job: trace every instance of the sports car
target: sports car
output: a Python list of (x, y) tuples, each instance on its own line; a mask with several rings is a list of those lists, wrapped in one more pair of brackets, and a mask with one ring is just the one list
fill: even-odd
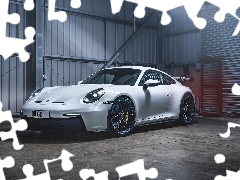
[(148, 67), (126, 66), (102, 69), (76, 85), (64, 86), (46, 87), (42, 89), (35, 90), (21, 109), (20, 113), (22, 118), (28, 122), (28, 129), (42, 131), (46, 130), (83, 131), (92, 131), (96, 132), (105, 131), (110, 131), (117, 135), (128, 135), (134, 127), (139, 126), (170, 121), (176, 121), (187, 125), (192, 123), (194, 117), (195, 103), (195, 97), (190, 88), (183, 85), (174, 78), (159, 70)]

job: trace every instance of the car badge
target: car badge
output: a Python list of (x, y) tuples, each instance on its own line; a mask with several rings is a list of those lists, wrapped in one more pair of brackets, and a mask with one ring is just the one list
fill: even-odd
[(49, 102), (49, 100), (46, 100), (46, 102)]

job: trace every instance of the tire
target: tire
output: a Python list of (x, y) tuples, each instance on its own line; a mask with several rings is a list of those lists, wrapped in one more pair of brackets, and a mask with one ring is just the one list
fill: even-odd
[(118, 136), (125, 136), (129, 134), (131, 132), (135, 125), (135, 118), (136, 116), (134, 104), (130, 98), (126, 96), (120, 96), (122, 97), (118, 97), (113, 103), (109, 111), (108, 117), (109, 123), (109, 128), (111, 133)]
[(195, 114), (194, 115), (195, 108), (194, 99), (191, 93), (186, 93), (182, 98), (180, 106), (179, 121), (180, 123), (184, 125), (188, 125), (193, 123), (193, 119)]

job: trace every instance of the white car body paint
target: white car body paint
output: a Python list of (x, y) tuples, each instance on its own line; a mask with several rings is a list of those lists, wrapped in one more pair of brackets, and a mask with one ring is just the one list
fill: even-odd
[[(87, 131), (108, 131), (108, 112), (112, 104), (104, 104), (104, 102), (113, 102), (118, 97), (125, 95), (130, 97), (135, 105), (136, 115), (136, 126), (141, 125), (160, 122), (164, 120), (177, 120), (179, 116), (181, 99), (185, 93), (189, 92), (194, 96), (189, 88), (176, 81), (176, 84), (166, 85), (160, 85), (153, 87), (149, 87), (145, 91), (142, 86), (138, 86), (141, 78), (146, 70), (159, 70), (147, 67), (131, 66), (125, 66), (121, 67), (113, 67), (116, 68), (129, 68), (142, 70), (134, 86), (126, 85), (98, 84), (81, 84), (70, 86), (66, 86), (46, 87), (38, 94), (34, 97), (28, 100), (23, 106), (21, 110), (24, 117), (32, 118), (32, 111), (38, 110), (41, 111), (49, 111), (50, 113), (49, 118), (70, 118), (63, 115), (68, 114), (81, 114), (84, 123)], [(101, 87), (105, 90), (105, 94), (98, 101), (88, 104), (83, 102), (83, 98), (90, 92)], [(160, 72), (167, 74), (161, 71)]]

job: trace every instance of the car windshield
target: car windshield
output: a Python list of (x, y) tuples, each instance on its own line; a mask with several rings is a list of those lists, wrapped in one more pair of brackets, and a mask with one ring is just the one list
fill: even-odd
[(133, 86), (137, 80), (141, 72), (142, 71), (138, 69), (124, 68), (115, 68), (111, 69), (106, 69), (99, 71), (82, 82), (81, 84), (105, 84), (122, 85), (128, 85)]

